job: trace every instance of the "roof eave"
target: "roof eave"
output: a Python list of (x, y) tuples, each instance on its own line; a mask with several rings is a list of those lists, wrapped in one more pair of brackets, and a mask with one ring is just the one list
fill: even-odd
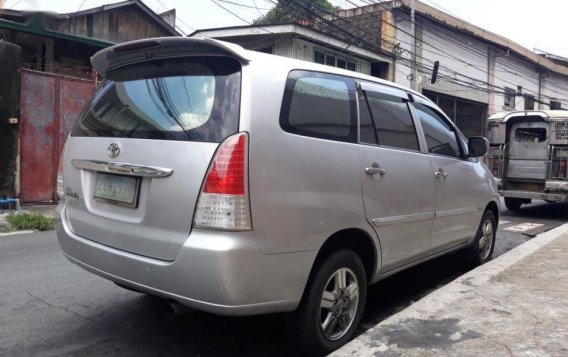
[(35, 35), (71, 41), (99, 48), (105, 48), (109, 46), (113, 45), (113, 43), (105, 41), (85, 37), (66, 34), (45, 29), (40, 30), (31, 28), (29, 26), (20, 23), (2, 19), (0, 19), (0, 29), (5, 29), (27, 33)]
[(283, 35), (291, 34), (300, 36), (308, 40), (322, 44), (327, 44), (342, 50), (351, 52), (359, 57), (387, 62), (391, 62), (393, 60), (383, 53), (370, 51), (370, 50), (358, 47), (350, 44), (341, 39), (300, 24), (294, 23), (284, 23), (286, 24), (263, 25), (252, 25), (205, 29), (197, 30), (187, 37), (194, 37), (198, 36), (218, 38), (253, 36), (264, 35), (272, 35), (276, 34)]
[[(445, 26), (467, 32), (471, 35), (481, 40), (498, 46), (511, 51), (533, 63), (550, 71), (564, 75), (568, 75), (568, 67), (557, 64), (552, 61), (537, 54), (517, 43), (497, 34), (479, 27), (428, 5), (420, 1), (415, 1), (415, 9), (416, 13), (423, 15)], [(411, 7), (410, 0), (393, 0), (394, 6), (403, 7), (409, 10)]]

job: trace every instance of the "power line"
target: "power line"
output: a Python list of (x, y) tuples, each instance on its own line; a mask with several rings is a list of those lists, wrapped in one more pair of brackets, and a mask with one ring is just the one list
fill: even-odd
[[(449, 72), (454, 73), (455, 76), (460, 76), (487, 86), (487, 90), (491, 93), (496, 93), (495, 88), (503, 89), (487, 82), (472, 77), (466, 76), (454, 70), (445, 66), (441, 66), (441, 68)], [(305, 3), (301, 4), (294, 0), (290, 0), (285, 2), (281, 1), (284, 5), (286, 5), (293, 10), (293, 5), (291, 6), (290, 2), (294, 3), (297, 6), (301, 6), (304, 10), (309, 12), (311, 15), (318, 16), (309, 6), (305, 6)], [(454, 56), (443, 51), (441, 52), (454, 58), (455, 59), (460, 60), (466, 65), (474, 67), (483, 72), (486, 70), (482, 69), (470, 63), (464, 61)], [(331, 18), (338, 16), (330, 13), (314, 4), (312, 4), (313, 7), (317, 7), (321, 11), (331, 16)], [(417, 38), (415, 36), (393, 24), (389, 23), (392, 26), (407, 34), (412, 37)], [(510, 83), (516, 86), (516, 84), (499, 77), (495, 76), (494, 77), (508, 83)], [(373, 4), (377, 5), (384, 9), (385, 4), (373, 2)], [(424, 73), (425, 69), (430, 72), (431, 68), (424, 67), (420, 70)], [(434, 48), (436, 48), (422, 40), (418, 39), (421, 42)], [(541, 97), (545, 97), (553, 99), (552, 97), (541, 94)], [(425, 58), (421, 57), (423, 59), (432, 63), (434, 62)], [(483, 89), (480, 87), (476, 86), (477, 91)], [(528, 90), (530, 92), (534, 93), (538, 95), (538, 93), (534, 91)], [(402, 62), (395, 58), (395, 62)], [(410, 65), (406, 64), (407, 67), (414, 68)], [(346, 21), (344, 18), (340, 18), (341, 20)], [(324, 18), (323, 20), (324, 24), (326, 22)], [(409, 51), (403, 50), (407, 53)], [(373, 34), (372, 36), (377, 37)], [(347, 0), (351, 3), (353, 2)], [(329, 25), (329, 22), (326, 23)], [(369, 32), (362, 30), (365, 32)], [(321, 15), (320, 18), (321, 21)]]
[[(232, 1), (226, 0), (216, 0), (218, 1), (229, 4), (242, 7), (259, 10), (260, 13), (260, 10), (268, 11), (272, 9), (263, 8), (259, 8), (253, 0), (254, 4), (254, 6), (238, 3)], [(261, 14), (262, 16), (262, 13)]]

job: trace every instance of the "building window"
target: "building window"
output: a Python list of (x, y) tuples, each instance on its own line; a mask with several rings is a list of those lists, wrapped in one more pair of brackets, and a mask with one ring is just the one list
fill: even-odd
[(326, 59), (325, 64), (329, 66), (336, 66), (336, 57), (331, 55), (326, 55)]
[(516, 93), (515, 89), (507, 87), (505, 87), (504, 102), (504, 107), (507, 109), (514, 109), (515, 107), (515, 99)]
[(550, 103), (550, 109), (553, 110), (558, 110), (562, 109), (561, 107), (561, 103), (559, 101), (551, 100)]
[(347, 68), (347, 70), (356, 71), (357, 68), (356, 63), (351, 62), (347, 62), (346, 70)]
[(526, 95), (525, 97), (524, 108), (526, 110), (534, 110), (535, 103), (534, 96), (530, 95)]
[(338, 57), (334, 55), (324, 53), (316, 50), (314, 53), (314, 63), (324, 64), (329, 66), (341, 68), (346, 69), (352, 71), (357, 71), (357, 65), (355, 62), (347, 60), (348, 59)]
[(325, 55), (321, 52), (315, 51), (314, 58), (314, 62), (317, 63), (321, 64), (325, 64)]

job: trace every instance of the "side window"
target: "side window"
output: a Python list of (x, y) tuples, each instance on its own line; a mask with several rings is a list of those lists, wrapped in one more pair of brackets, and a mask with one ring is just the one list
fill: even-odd
[(399, 97), (377, 92), (366, 92), (360, 98), (361, 141), (391, 147), (419, 151), (419, 146), (416, 131), (410, 111), (407, 102)]
[(353, 80), (339, 76), (305, 71), (292, 71), (287, 80), (280, 119), (280, 125), (285, 131), (301, 135), (340, 141), (355, 142), (357, 134), (356, 121), (355, 85)]
[(418, 103), (414, 103), (415, 107), (425, 135), (428, 148), (428, 152), (435, 154), (453, 157), (460, 157), (460, 151), (456, 133), (451, 126), (447, 123), (445, 119), (432, 109), (425, 105)]

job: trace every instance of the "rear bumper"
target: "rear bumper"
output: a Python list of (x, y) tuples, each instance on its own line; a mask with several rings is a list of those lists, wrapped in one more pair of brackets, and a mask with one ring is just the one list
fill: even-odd
[(501, 196), (506, 197), (515, 198), (528, 199), (543, 200), (551, 202), (563, 202), (568, 201), (568, 194), (564, 192), (546, 193), (541, 192), (523, 191), (504, 190), (500, 190), (499, 192)]
[(262, 254), (257, 246), (252, 232), (224, 232), (193, 229), (190, 235), (180, 250), (178, 257), (172, 263), (133, 254), (100, 244), (76, 235), (70, 231), (65, 219), (64, 204), (59, 205), (56, 231), (59, 243), (65, 255), (70, 261), (99, 276), (146, 293), (174, 300), (193, 308), (221, 315), (251, 315), (295, 310), (301, 298), (317, 251), (269, 255)]

